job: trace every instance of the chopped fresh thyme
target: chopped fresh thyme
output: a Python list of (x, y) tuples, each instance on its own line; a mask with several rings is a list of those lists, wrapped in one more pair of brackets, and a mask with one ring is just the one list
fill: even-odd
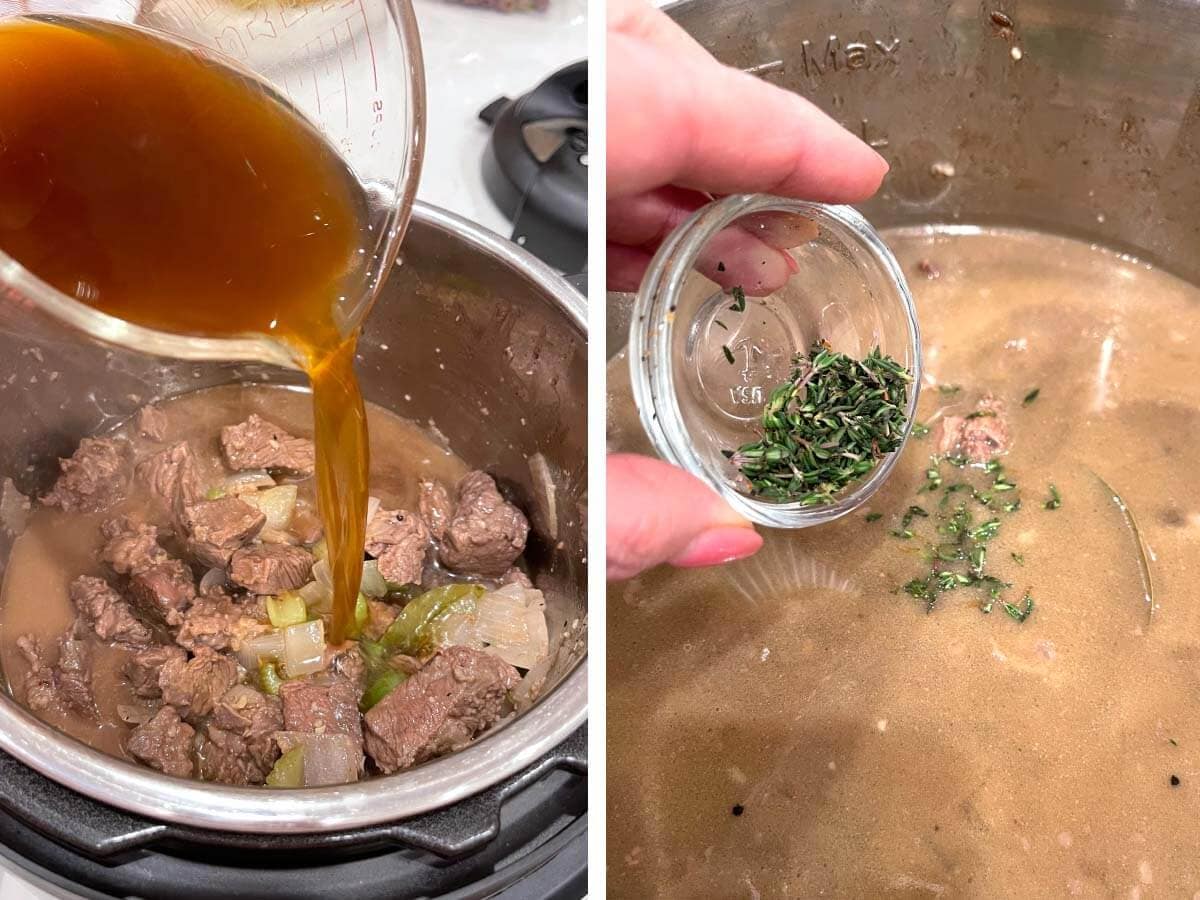
[(1023, 598), (1023, 606), (1019, 607), (1013, 604), (1006, 602), (1003, 604), (1005, 612), (1012, 618), (1019, 623), (1023, 623), (1030, 615), (1034, 608), (1034, 600), (1027, 591)]
[(1044, 503), (1044, 508), (1048, 510), (1053, 510), (1061, 507), (1061, 496), (1059, 491), (1054, 484), (1049, 484), (1049, 497)]
[(736, 286), (731, 289), (730, 293), (734, 302), (728, 307), (731, 311), (742, 312), (746, 309), (746, 299), (744, 289), (740, 286)]
[(967, 420), (972, 420), (982, 418), (996, 417), (997, 414), (994, 410), (987, 409), (983, 410), (976, 410), (968, 414), (965, 418)]
[(883, 517), (882, 513), (875, 512), (866, 514), (864, 517), (864, 520), (869, 523), (874, 522), (879, 520)]
[(1038, 397), (1040, 393), (1040, 388), (1034, 388), (1026, 394), (1022, 402), (1022, 406), (1028, 406), (1034, 402)]
[(915, 422), (911, 430), (911, 435), (916, 438), (922, 438), (926, 436), (930, 433), (930, 427), (927, 425), (919, 422)]
[(883, 456), (900, 448), (906, 422), (905, 410), (911, 374), (899, 363), (876, 348), (860, 361), (836, 351), (820, 340), (807, 353), (795, 356), (791, 380), (771, 391), (761, 418), (762, 438), (725, 454), (749, 481), (751, 495), (768, 500), (798, 502), (805, 507), (833, 503), (835, 494), (872, 471)]
[(714, 319), (714, 323), (723, 329), (728, 331), (728, 327), (721, 319)]
[(727, 345), (722, 345), (722, 350), (725, 357), (727, 361), (731, 365), (735, 363), (735, 359), (734, 355), (731, 350)]
[(940, 393), (944, 395), (952, 395), (956, 394), (961, 390), (961, 386), (957, 384), (940, 384), (936, 387)]
[(1011, 557), (1016, 564), (1023, 567), (1025, 561), (1023, 554), (1016, 552), (1011, 552)]

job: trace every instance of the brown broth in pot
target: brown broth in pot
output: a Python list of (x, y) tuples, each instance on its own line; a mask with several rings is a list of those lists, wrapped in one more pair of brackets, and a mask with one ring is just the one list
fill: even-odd
[[(608, 874), (611, 897), (1192, 897), (1200, 891), (1200, 825), (1195, 814), (1200, 778), (1200, 609), (1193, 597), (1200, 572), (1200, 391), (1194, 347), (1200, 338), (1200, 290), (1134, 260), (1079, 242), (1034, 233), (964, 229), (894, 231), (887, 234), (917, 298), (929, 378), (962, 385), (961, 396), (923, 390), (919, 419), (960, 412), (987, 391), (1006, 401), (1014, 443), (1002, 462), (1024, 501), (989, 546), (990, 570), (1013, 585), (1004, 597), (1016, 603), (1027, 588), (1038, 605), (1022, 624), (996, 609), (983, 616), (978, 591), (947, 593), (930, 613), (899, 586), (929, 571), (920, 542), (890, 535), (921, 485), (938, 433), (910, 441), (895, 473), (869, 506), (826, 527), (766, 533), (764, 550), (746, 562), (707, 570), (659, 569), (610, 588), (608, 606)], [(624, 356), (609, 366), (609, 447), (648, 452), (629, 392)], [(1147, 603), (1140, 551), (1145, 551), (1153, 581), (1154, 608)], [(1118, 492), (1137, 522), (1140, 538), (1102, 480)], [(1061, 508), (1043, 508), (1051, 482), (1062, 492)]]

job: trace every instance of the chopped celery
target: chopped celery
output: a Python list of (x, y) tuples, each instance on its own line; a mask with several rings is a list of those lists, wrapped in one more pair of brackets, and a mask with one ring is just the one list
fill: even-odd
[(276, 596), (270, 596), (266, 598), (266, 608), (271, 625), (277, 628), (282, 628), (307, 621), (308, 617), (308, 611), (304, 599), (297, 593), (293, 591), (288, 591)]
[(261, 690), (265, 693), (272, 695), (277, 695), (282, 681), (277, 665), (274, 661), (262, 661), (259, 666), (259, 682)]
[(476, 601), (486, 593), (482, 585), (466, 584), (450, 584), (430, 590), (408, 603), (379, 641), (385, 648), (416, 656), (437, 647), (437, 625), (451, 614), (473, 612)]
[(357, 597), (355, 607), (353, 624), (348, 633), (349, 637), (356, 638), (361, 635), (363, 629), (369, 620), (370, 614), (366, 596), (360, 592)]
[(373, 598), (380, 598), (388, 594), (388, 585), (378, 568), (377, 560), (370, 560), (364, 563), (360, 588), (363, 594)]
[(407, 680), (408, 674), (394, 669), (389, 669), (377, 677), (364, 692), (360, 700), (359, 707), (361, 712), (365, 713), (386, 696), (400, 684)]
[(298, 788), (304, 786), (304, 746), (296, 746), (280, 757), (266, 778), (266, 784), (271, 787), (282, 788)]

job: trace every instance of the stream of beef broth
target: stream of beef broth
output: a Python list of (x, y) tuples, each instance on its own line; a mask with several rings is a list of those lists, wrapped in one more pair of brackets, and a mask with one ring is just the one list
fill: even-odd
[[(33, 633), (50, 649), (77, 617), (67, 591), (72, 580), (80, 574), (103, 576), (106, 568), (97, 561), (102, 539), (98, 528), (104, 520), (126, 513), (153, 518), (152, 501), (147, 495), (135, 493), (116, 507), (88, 515), (41, 507), (32, 515), (24, 533), (16, 541), (6, 569), (0, 603), (0, 667), (12, 691), (21, 684), (30, 667), (15, 645), (19, 636)], [(313, 430), (311, 396), (305, 391), (258, 386), (231, 385), (182, 395), (157, 405), (167, 418), (166, 430), (174, 440), (188, 440), (196, 451), (201, 484), (215, 484), (226, 476), (216, 438), (222, 426), (245, 420), (252, 412), (268, 418), (294, 435), (311, 437)], [(366, 407), (372, 443), (370, 490), (388, 508), (416, 509), (419, 479), (426, 478), (454, 485), (469, 469), (462, 461), (414, 424), (376, 405)], [(94, 663), (93, 690), (104, 721), (118, 722), (117, 705), (137, 703), (120, 668), (132, 653), (89, 636)], [(43, 719), (95, 748), (128, 759), (124, 744), (131, 728), (110, 724), (92, 724), (76, 713), (48, 711)], [(139, 436), (132, 422), (114, 433), (130, 441), (138, 457), (163, 447)], [(317, 503), (313, 478), (300, 483), (299, 500), (311, 507)]]
[[(897, 587), (930, 571), (919, 542), (889, 535), (910, 503), (934, 503), (917, 493), (938, 433), (909, 441), (895, 474), (868, 506), (833, 524), (798, 532), (768, 531), (763, 551), (748, 561), (712, 570), (656, 570), (610, 589), (608, 608), (608, 875), (611, 895), (623, 897), (1001, 896), (1190, 897), (1200, 890), (1200, 824), (1195, 815), (1200, 768), (1200, 607), (1192, 599), (1200, 568), (1196, 544), (1200, 521), (1200, 391), (1193, 348), (1200, 337), (1200, 291), (1143, 264), (1067, 239), (1022, 232), (944, 233), (913, 230), (887, 234), (917, 299), (929, 377), (964, 386), (960, 396), (922, 391), (920, 419), (931, 420), (940, 409), (963, 412), (985, 391), (1007, 401), (1013, 444), (1003, 461), (1023, 500), (989, 547), (990, 570), (1013, 584), (1005, 598), (1017, 602), (1028, 588), (1037, 606), (1025, 623), (979, 609), (979, 591), (946, 593), (931, 613)], [(610, 447), (646, 452), (622, 356), (609, 367)], [(1149, 549), (1156, 603), (1151, 616), (1138, 563), (1137, 537), (1097, 474), (1123, 496)], [(1062, 491), (1061, 509), (1043, 509), (1050, 482)], [(917, 267), (931, 261), (941, 275), (929, 280)]]

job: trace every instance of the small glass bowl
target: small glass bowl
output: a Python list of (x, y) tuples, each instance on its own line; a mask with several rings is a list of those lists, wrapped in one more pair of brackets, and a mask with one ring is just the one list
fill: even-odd
[[(921, 344), (913, 301), (897, 260), (871, 226), (855, 210), (763, 195), (734, 195), (700, 209), (669, 236), (651, 262), (636, 298), (630, 330), (629, 356), (634, 397), (645, 430), (659, 455), (710, 483), (733, 508), (752, 522), (772, 527), (802, 528), (838, 519), (863, 504), (886, 480), (903, 448), (885, 456), (867, 477), (842, 491), (830, 505), (817, 506), (761, 500), (748, 495), (745, 479), (721, 452), (758, 439), (762, 409), (772, 389), (790, 379), (793, 356), (823, 338), (836, 350), (861, 359), (877, 345), (912, 373), (903, 441), (911, 431), (921, 383)], [(741, 312), (730, 289), (740, 285), (747, 296)]]

